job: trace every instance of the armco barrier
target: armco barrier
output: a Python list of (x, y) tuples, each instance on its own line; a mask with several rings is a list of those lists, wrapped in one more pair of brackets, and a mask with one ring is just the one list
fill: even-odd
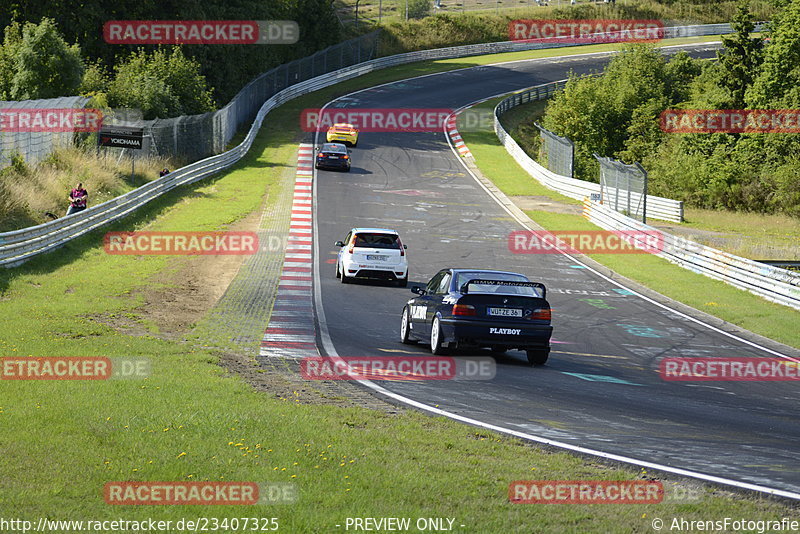
[(635, 220), (593, 201), (584, 198), (583, 215), (595, 224), (607, 230), (629, 230), (658, 232), (663, 236), (664, 248), (658, 255), (671, 262), (698, 273), (717, 279), (775, 302), (800, 310), (800, 274), (740, 257), (682, 238), (671, 235)]
[[(421, 61), (527, 50), (577, 46), (573, 43), (555, 41), (546, 43), (514, 42), (487, 43), (412, 52), (374, 59), (292, 85), (266, 100), (259, 110), (243, 142), (227, 152), (198, 161), (142, 186), (126, 194), (73, 215), (40, 225), (16, 231), (0, 233), (0, 264), (9, 267), (17, 265), (36, 255), (55, 249), (69, 241), (121, 218), (163, 194), (179, 186), (193, 183), (225, 169), (237, 162), (249, 149), (267, 113), (288, 100), (382, 68)], [(666, 38), (675, 37), (713, 35), (732, 32), (729, 24), (669, 27)]]
[[(581, 200), (594, 194), (599, 194), (601, 190), (599, 184), (557, 174), (547, 169), (531, 158), (525, 152), (503, 127), (499, 120), (501, 115), (510, 109), (519, 105), (547, 98), (565, 86), (567, 79), (536, 86), (510, 96), (499, 102), (494, 111), (494, 126), (496, 134), (508, 152), (517, 162), (524, 169), (535, 179), (547, 187), (570, 198)], [(647, 195), (647, 216), (656, 219), (677, 222), (681, 222), (683, 218), (683, 202), (656, 196)], [(639, 205), (641, 193), (631, 192), (631, 202), (635, 205)]]

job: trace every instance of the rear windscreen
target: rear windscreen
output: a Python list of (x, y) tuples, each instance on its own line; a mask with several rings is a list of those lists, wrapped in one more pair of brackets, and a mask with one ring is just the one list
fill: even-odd
[(467, 292), (470, 294), (493, 294), (542, 298), (542, 295), (536, 287), (526, 286), (501, 285), (476, 282), (467, 284)]
[(465, 272), (456, 273), (456, 287), (459, 288), (464, 284), (474, 279), (497, 280), (515, 282), (527, 282), (529, 281), (525, 276), (516, 274), (506, 273), (482, 272)]
[(347, 149), (345, 147), (333, 144), (325, 144), (322, 148), (322, 152), (337, 153), (347, 153)]
[(400, 242), (398, 236), (389, 234), (369, 233), (360, 233), (356, 235), (355, 247), (364, 247), (390, 249), (400, 249)]

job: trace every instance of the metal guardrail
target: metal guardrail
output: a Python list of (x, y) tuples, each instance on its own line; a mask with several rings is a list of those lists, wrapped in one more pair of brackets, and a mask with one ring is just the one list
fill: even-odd
[[(486, 43), (412, 52), (374, 59), (322, 75), (290, 86), (266, 100), (259, 110), (243, 142), (229, 151), (193, 163), (116, 198), (73, 215), (40, 225), (6, 233), (0, 233), (0, 265), (11, 267), (18, 265), (37, 255), (50, 251), (78, 237), (124, 217), (135, 210), (174, 188), (201, 180), (225, 169), (237, 162), (249, 149), (267, 113), (276, 107), (294, 98), (382, 68), (421, 61), (443, 59), (528, 50), (577, 46), (571, 42), (555, 40), (551, 42), (508, 42)], [(668, 28), (667, 37), (714, 35), (731, 32), (730, 25), (726, 24), (673, 27)]]
[(756, 260), (757, 262), (779, 268), (783, 269), (800, 271), (800, 260)]
[[(600, 184), (563, 176), (551, 171), (532, 159), (503, 127), (499, 120), (502, 114), (519, 105), (547, 98), (566, 86), (567, 79), (536, 86), (510, 96), (499, 102), (495, 108), (493, 121), (496, 134), (510, 155), (535, 179), (547, 187), (565, 196), (578, 200), (601, 194)], [(683, 218), (683, 202), (647, 194), (647, 215), (652, 218), (680, 223)], [(630, 198), (632, 205), (641, 205), (641, 193), (631, 191)]]
[(596, 225), (608, 230), (645, 231), (663, 236), (663, 249), (657, 255), (694, 272), (723, 281), (729, 284), (775, 302), (800, 310), (800, 273), (792, 272), (762, 263), (733, 255), (695, 242), (684, 238), (671, 235), (623, 215), (596, 202), (584, 199), (583, 215)]

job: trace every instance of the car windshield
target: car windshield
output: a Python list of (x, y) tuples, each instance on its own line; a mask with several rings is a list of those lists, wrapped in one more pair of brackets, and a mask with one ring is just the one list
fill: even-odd
[(347, 153), (347, 150), (345, 146), (337, 144), (323, 144), (322, 148), (322, 152), (331, 153)]
[(386, 249), (400, 249), (400, 241), (398, 235), (375, 233), (360, 233), (356, 235), (355, 247), (379, 248)]

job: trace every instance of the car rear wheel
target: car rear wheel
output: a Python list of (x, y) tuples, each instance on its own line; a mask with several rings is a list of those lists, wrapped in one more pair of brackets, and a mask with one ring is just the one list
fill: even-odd
[(407, 287), (408, 281), (408, 276), (406, 276), (406, 277), (402, 279), (398, 279), (396, 282), (397, 287)]
[(349, 280), (348, 278), (343, 270), (340, 272), (341, 276), (341, 283), (343, 284), (347, 284), (351, 282), (350, 278)]
[(535, 350), (527, 350), (526, 352), (528, 361), (530, 365), (544, 365), (548, 359), (549, 355), (549, 349), (537, 349)]
[(442, 335), (439, 318), (435, 317), (432, 323), (431, 330), (431, 336), (430, 341), (432, 354), (437, 355), (441, 355), (445, 353), (445, 349), (442, 342)]
[(407, 307), (404, 307), (402, 316), (401, 321), (400, 332), (401, 342), (404, 344), (412, 344), (416, 342), (410, 338), (410, 317), (409, 312)]
[(341, 272), (339, 267), (339, 263), (337, 261), (336, 268), (336, 278), (340, 278), (341, 276)]

